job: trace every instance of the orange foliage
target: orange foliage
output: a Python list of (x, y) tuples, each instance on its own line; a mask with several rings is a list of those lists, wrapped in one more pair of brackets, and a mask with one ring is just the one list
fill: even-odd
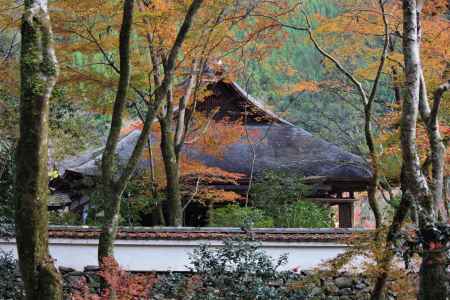
[(245, 134), (245, 128), (240, 121), (232, 122), (223, 121), (219, 122), (212, 121), (207, 129), (207, 131), (198, 136), (198, 140), (192, 146), (205, 154), (213, 156), (219, 158), (223, 157), (224, 152), (226, 151), (229, 146), (241, 140)]
[[(327, 45), (339, 45), (331, 52), (343, 61), (351, 62), (360, 67), (354, 71), (360, 79), (373, 80), (377, 66), (377, 62), (381, 54), (382, 49), (376, 41), (382, 39), (383, 29), (383, 23), (377, 1), (357, 0), (353, 1), (340, 3), (344, 12), (333, 18), (318, 17), (320, 25), (317, 30), (323, 38), (327, 40)], [(444, 16), (448, 10), (446, 0), (426, 1), (423, 9), (422, 28), (423, 34), (421, 54), (426, 80), (431, 91), (446, 78), (444, 74), (447, 67), (447, 63), (450, 59), (450, 48), (445, 46), (450, 39), (450, 21)], [(402, 29), (402, 18), (401, 1), (388, 1), (386, 5), (386, 14), (390, 32), (395, 33)], [(401, 52), (401, 39), (394, 34), (391, 38), (396, 46), (394, 51), (389, 51), (386, 63), (385, 70), (403, 65), (403, 58)], [(365, 61), (366, 65), (359, 63)]]
[(199, 201), (206, 204), (211, 203), (233, 203), (244, 199), (244, 197), (243, 196), (232, 191), (216, 190), (205, 188), (204, 188), (199, 191), (198, 196)]
[(319, 84), (313, 81), (300, 81), (298, 83), (281, 87), (282, 89), (282, 94), (287, 95), (288, 95), (305, 92), (315, 92), (319, 90), (320, 89)]
[[(56, 39), (56, 50), (61, 69), (59, 85), (66, 88), (66, 97), (78, 101), (86, 101), (91, 110), (104, 113), (110, 113), (113, 94), (118, 76), (118, 36), (121, 20), (122, 3), (117, 1), (93, 0), (65, 0), (52, 3), (51, 16)], [(269, 18), (250, 18), (249, 12), (258, 15), (273, 15), (282, 18), (295, 9), (299, 4), (291, 5), (286, 1), (260, 1), (255, 6), (233, 0), (223, 0), (219, 1), (205, 0), (194, 21), (193, 28), (188, 34), (175, 70), (175, 83), (182, 82), (192, 65), (194, 59), (210, 63), (221, 60), (233, 67), (229, 69), (228, 73), (238, 72), (243, 67), (243, 60), (229, 55), (239, 52), (262, 58), (281, 43), (286, 34), (279, 30), (279, 25)], [(130, 98), (140, 98), (134, 92), (141, 91), (140, 95), (145, 94), (149, 95), (156, 88), (150, 81), (153, 72), (161, 66), (152, 66), (148, 50), (148, 35), (152, 36), (155, 49), (163, 58), (174, 43), (176, 33), (191, 1), (159, 1), (136, 1), (134, 32), (132, 44), (131, 64), (133, 65), (131, 78), (132, 86)], [(16, 6), (1, 22), (17, 23), (21, 8)], [(0, 0), (1, 5), (6, 4), (11, 1)], [(11, 79), (19, 77), (11, 75)], [(251, 48), (251, 52), (244, 49)]]
[(121, 269), (113, 257), (106, 257), (103, 261), (100, 272), (98, 274), (106, 283), (108, 287), (102, 291), (101, 295), (91, 293), (85, 281), (80, 282), (79, 292), (74, 293), (71, 298), (74, 300), (105, 300), (110, 299), (112, 291), (114, 291), (115, 299), (126, 300), (151, 299), (149, 292), (154, 284), (156, 283), (156, 279), (154, 276), (134, 275)]
[(181, 173), (183, 177), (186, 177), (186, 180), (192, 183), (192, 181), (199, 179), (204, 183), (236, 184), (237, 184), (238, 180), (243, 178), (245, 176), (239, 173), (229, 172), (216, 167), (211, 167), (207, 166), (200, 161), (190, 160), (183, 156), (181, 159)]
[[(391, 179), (398, 180), (400, 175), (401, 150), (400, 147), (400, 111), (397, 109), (391, 113), (387, 114), (379, 119), (379, 124), (382, 124), (381, 133), (376, 140), (382, 146), (381, 159), (382, 164), (381, 169), (385, 174), (384, 175)], [(425, 128), (423, 123), (418, 123), (418, 126), (416, 130), (417, 140), (417, 148), (422, 163), (424, 162), (429, 154), (430, 146), (426, 128)], [(440, 126), (440, 130), (443, 140), (450, 140), (450, 125), (441, 122)], [(450, 162), (450, 146), (447, 146), (446, 157), (445, 156), (446, 164), (446, 168), (445, 172), (447, 176), (450, 175), (450, 170), (449, 166)], [(396, 170), (391, 169), (393, 166), (385, 163), (395, 161), (399, 162)], [(390, 178), (393, 176), (397, 178)]]

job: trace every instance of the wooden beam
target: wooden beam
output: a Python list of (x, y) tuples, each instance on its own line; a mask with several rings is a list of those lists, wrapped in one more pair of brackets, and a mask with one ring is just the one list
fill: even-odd
[(342, 203), (340, 204), (339, 205), (339, 227), (342, 228), (352, 228), (353, 226), (353, 203)]
[(339, 204), (342, 203), (352, 203), (358, 201), (357, 199), (351, 198), (305, 198), (305, 200), (316, 202), (327, 203)]

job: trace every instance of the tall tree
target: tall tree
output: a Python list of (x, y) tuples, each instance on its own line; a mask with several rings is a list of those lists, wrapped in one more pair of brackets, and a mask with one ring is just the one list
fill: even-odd
[(203, 1), (204, 0), (193, 0), (187, 11), (183, 22), (178, 32), (174, 43), (171, 48), (167, 57), (163, 64), (163, 77), (161, 83), (156, 87), (153, 98), (147, 102), (147, 109), (142, 130), (130, 157), (123, 171), (116, 176), (114, 173), (116, 148), (120, 137), (120, 131), (122, 127), (122, 119), (126, 104), (130, 73), (130, 40), (134, 1), (132, 0), (126, 0), (124, 4), (124, 10), (120, 36), (120, 75), (119, 84), (114, 105), (111, 127), (107, 142), (102, 159), (102, 177), (104, 189), (105, 205), (105, 219), (100, 238), (98, 252), (99, 264), (105, 257), (113, 256), (113, 244), (117, 233), (120, 215), (120, 200), (124, 190), (134, 171), (142, 154), (146, 142), (153, 122), (160, 110), (171, 85), (177, 57), (184, 41), (191, 27), (193, 20)]
[(163, 158), (165, 169), (167, 190), (166, 191), (169, 208), (169, 224), (173, 226), (183, 226), (183, 209), (181, 200), (180, 183), (180, 154), (186, 134), (186, 111), (188, 102), (195, 87), (197, 80), (197, 63), (194, 63), (192, 71), (188, 81), (186, 90), (179, 103), (177, 118), (175, 128), (173, 128), (174, 110), (174, 100), (172, 92), (169, 91), (166, 100), (165, 114), (160, 117), (159, 120), (161, 131), (161, 151)]
[[(435, 203), (442, 195), (442, 191), (435, 191), (436, 187), (442, 189), (444, 158), (444, 151), (442, 150), (437, 117), (442, 94), (445, 90), (445, 85), (438, 89), (432, 112), (425, 108), (428, 104), (424, 91), (426, 90), (420, 56), (420, 15), (422, 2), (414, 0), (403, 0), (403, 46), (405, 70), (405, 97), (402, 110), (401, 123), (401, 145), (405, 178), (402, 184), (407, 192), (411, 194), (413, 201), (418, 208), (419, 220), (419, 232), (423, 240), (423, 253), (420, 271), (420, 283), (418, 300), (442, 300), (447, 299), (448, 287), (448, 281), (445, 262), (447, 258), (446, 245), (442, 243), (440, 232), (437, 225), (438, 220)], [(428, 136), (431, 146), (433, 177), (433, 187), (431, 190), (421, 168), (419, 157), (417, 151), (416, 136), (417, 118), (420, 111), (428, 129)]]
[[(180, 60), (177, 70), (178, 81), (183, 83), (170, 89), (164, 100), (164, 108), (158, 118), (160, 126), (161, 140), (160, 148), (164, 164), (166, 200), (169, 208), (167, 212), (169, 224), (173, 226), (181, 226), (183, 222), (183, 209), (181, 193), (180, 175), (183, 163), (180, 155), (187, 136), (192, 130), (192, 125), (195, 113), (197, 99), (207, 84), (203, 80), (204, 70), (209, 69), (209, 77), (215, 61), (220, 60), (227, 52), (242, 51), (260, 34), (264, 33), (273, 39), (271, 27), (264, 23), (250, 26), (250, 15), (259, 11), (264, 11), (282, 16), (286, 14), (293, 8), (286, 4), (240, 3), (229, 1), (220, 2), (210, 1), (197, 17), (190, 38), (186, 41), (183, 49), (184, 57)], [(145, 36), (148, 46), (151, 68), (147, 90), (152, 90), (152, 86), (159, 86), (162, 80), (162, 63), (167, 60), (168, 42), (160, 43), (167, 40), (167, 30), (160, 29), (173, 26), (170, 20), (173, 16), (167, 20), (156, 18), (149, 12), (155, 8), (141, 0), (140, 10), (144, 16), (143, 20)], [(236, 39), (233, 27), (239, 27), (244, 34), (242, 40)], [(167, 11), (169, 4), (165, 3), (162, 6), (162, 11)], [(260, 37), (259, 42), (263, 44), (263, 37)], [(184, 70), (189, 70), (187, 77)]]
[(51, 259), (48, 248), (48, 218), (47, 213), (48, 175), (47, 165), (48, 155), (48, 120), (49, 100), (58, 75), (58, 66), (53, 46), (53, 36), (48, 12), (47, 1), (41, 0), (25, 0), (21, 31), (22, 38), (21, 45), (21, 86), (20, 109), (20, 136), (17, 149), (16, 170), (16, 238), (21, 272), (25, 287), (27, 299), (32, 300), (55, 299), (62, 299), (62, 280)]

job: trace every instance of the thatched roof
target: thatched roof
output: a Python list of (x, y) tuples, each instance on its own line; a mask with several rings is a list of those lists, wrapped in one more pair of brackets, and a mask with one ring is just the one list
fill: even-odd
[[(367, 179), (371, 174), (370, 170), (362, 158), (322, 139), (314, 137), (308, 132), (288, 122), (266, 108), (261, 102), (250, 95), (236, 83), (219, 82), (213, 89), (220, 101), (211, 96), (215, 106), (223, 102), (224, 113), (228, 113), (232, 104), (239, 109), (242, 105), (251, 106), (253, 113), (259, 116), (254, 120), (261, 120), (262, 115), (265, 121), (255, 121), (246, 127), (249, 132), (259, 132), (260, 138), (255, 142), (249, 143), (246, 136), (227, 146), (221, 156), (209, 155), (194, 145), (185, 145), (183, 152), (188, 158), (200, 161), (210, 167), (218, 167), (226, 171), (250, 174), (252, 168), (253, 154), (255, 152), (255, 159), (253, 167), (254, 174), (258, 175), (268, 170), (282, 171), (303, 176), (319, 176), (354, 179), (356, 180)], [(65, 161), (60, 164), (61, 171), (68, 170), (84, 175), (98, 176), (100, 172), (99, 163), (101, 159), (101, 148), (75, 158)], [(130, 132), (120, 140), (117, 149), (118, 158), (124, 163), (130, 155), (140, 133), (138, 128)], [(148, 168), (148, 161), (142, 160), (139, 165), (138, 169)]]

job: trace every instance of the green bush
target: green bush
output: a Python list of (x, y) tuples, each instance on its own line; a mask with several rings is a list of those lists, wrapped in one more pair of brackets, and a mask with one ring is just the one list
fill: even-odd
[(0, 139), (0, 234), (3, 236), (9, 236), (13, 232), (14, 218), (14, 189), (15, 173), (14, 150), (11, 141)]
[(266, 228), (273, 227), (273, 221), (271, 217), (265, 215), (263, 211), (259, 209), (248, 207), (241, 207), (235, 204), (234, 204), (219, 208), (213, 209), (210, 213), (210, 217), (209, 226), (214, 227), (234, 227), (247, 226), (261, 228)]
[(289, 206), (285, 207), (285, 211), (274, 217), (274, 221), (277, 227), (298, 228), (323, 228), (330, 227), (332, 222), (330, 214), (328, 209), (322, 207), (314, 203), (306, 201), (300, 201)]
[(23, 295), (23, 289), (16, 277), (18, 273), (17, 264), (11, 253), (0, 251), (0, 299), (22, 299)]
[(170, 274), (158, 282), (152, 291), (152, 295), (162, 295), (163, 299), (228, 300), (251, 300), (258, 299), (262, 300), (283, 299), (310, 299), (307, 289), (290, 288), (291, 284), (298, 280), (298, 275), (292, 272), (278, 270), (287, 262), (287, 256), (283, 255), (276, 259), (272, 258), (260, 249), (260, 244), (243, 240), (235, 240), (229, 239), (224, 241), (223, 247), (218, 248), (207, 245), (202, 245), (191, 254), (190, 261), (190, 271), (195, 275), (187, 276), (181, 276), (177, 274)]
[(329, 209), (308, 201), (303, 201), (311, 192), (310, 187), (302, 183), (302, 178), (298, 176), (293, 176), (287, 173), (267, 172), (261, 179), (254, 184), (251, 193), (251, 203), (257, 208), (263, 211), (266, 216), (271, 216), (275, 227), (331, 227), (331, 219)]
[(58, 225), (80, 225), (82, 224), (80, 216), (76, 213), (72, 212), (60, 212), (50, 211), (48, 216), (49, 220), (49, 224)]

